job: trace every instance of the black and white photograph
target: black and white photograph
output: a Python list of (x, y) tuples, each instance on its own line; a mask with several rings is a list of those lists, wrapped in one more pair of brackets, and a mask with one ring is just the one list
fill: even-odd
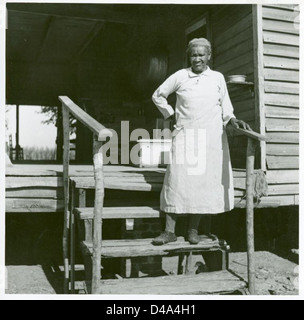
[[(151, 297), (155, 300), (193, 296), (194, 300), (215, 299), (300, 299), (300, 154), (300, 64), (301, 4), (295, 1), (225, 2), (200, 1), (186, 2), (121, 2), (85, 1), (39, 2), (2, 1), (0, 5), (0, 28), (5, 36), (1, 40), (5, 54), (1, 69), (4, 81), (1, 102), (3, 181), (1, 248), (4, 260), (0, 270), (4, 299), (30, 296), (75, 299), (118, 297), (138, 300)], [(174, 314), (194, 315), (199, 312), (191, 302), (187, 308), (154, 305), (148, 310), (125, 308), (109, 304), (106, 315), (163, 315)]]

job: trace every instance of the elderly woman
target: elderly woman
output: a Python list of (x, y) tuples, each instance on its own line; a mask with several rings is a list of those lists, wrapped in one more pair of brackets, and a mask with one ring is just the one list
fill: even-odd
[[(231, 211), (234, 207), (234, 197), (233, 176), (230, 158), (228, 142), (225, 128), (228, 124), (238, 128), (250, 129), (249, 125), (235, 117), (227, 89), (225, 79), (221, 73), (211, 70), (208, 65), (211, 55), (211, 45), (208, 40), (202, 38), (192, 40), (189, 44), (187, 52), (191, 64), (190, 68), (180, 70), (167, 79), (156, 91), (153, 96), (153, 101), (163, 115), (165, 119), (172, 119), (176, 122), (171, 152), (172, 156), (171, 162), (168, 166), (161, 195), (161, 210), (166, 213), (166, 231), (152, 241), (154, 245), (161, 245), (176, 241), (175, 228), (178, 215), (189, 215), (188, 240), (191, 244), (198, 244), (200, 240), (198, 232), (201, 216), (221, 213)], [(167, 97), (176, 92), (177, 100), (175, 111), (168, 103)]]

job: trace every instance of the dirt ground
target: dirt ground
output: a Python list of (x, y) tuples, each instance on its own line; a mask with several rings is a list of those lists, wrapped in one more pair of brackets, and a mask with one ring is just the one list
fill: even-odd
[[(256, 275), (257, 281), (257, 295), (298, 295), (298, 265), (290, 261), (268, 252), (256, 252), (257, 271)], [(42, 295), (49, 294), (58, 294), (62, 293), (62, 266), (56, 267), (51, 264), (26, 266), (22, 265), (16, 266), (7, 266), (7, 294), (38, 294)], [(230, 253), (230, 269), (239, 276), (246, 279), (246, 268), (247, 258), (246, 253)], [(168, 261), (163, 267), (169, 271), (171, 263)], [(199, 261), (194, 259), (193, 266)]]

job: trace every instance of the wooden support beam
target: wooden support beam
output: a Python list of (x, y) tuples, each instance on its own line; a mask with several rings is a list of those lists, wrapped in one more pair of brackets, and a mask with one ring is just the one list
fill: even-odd
[(39, 51), (36, 57), (36, 60), (38, 63), (41, 62), (41, 59), (44, 51), (46, 47), (51, 34), (52, 29), (54, 24), (54, 22), (56, 18), (51, 16), (48, 21), (46, 30), (42, 45), (41, 46)]
[(60, 96), (59, 99), (71, 114), (78, 120), (82, 123), (89, 129), (93, 132), (93, 134), (98, 136), (99, 141), (103, 141), (108, 137), (112, 137), (112, 132), (108, 129), (107, 129), (97, 121), (78, 106), (69, 98), (65, 96)]
[(104, 185), (103, 162), (103, 157), (102, 142), (98, 141), (98, 136), (94, 134), (93, 151), (93, 158), (95, 179), (96, 183), (95, 194), (94, 219), (93, 242), (93, 251), (92, 286), (92, 294), (97, 294), (100, 288), (99, 287), (101, 276), (100, 272), (101, 268), (101, 259), (102, 237), (102, 225), (104, 198)]
[(69, 289), (69, 244), (70, 222), (69, 199), (69, 163), (70, 135), (69, 116), (69, 112), (67, 108), (63, 104), (62, 111), (64, 141), (63, 168), (64, 193), (64, 220), (63, 243), (63, 247), (64, 269), (64, 293), (68, 295)]
[(246, 216), (247, 238), (247, 245), (248, 267), (248, 277), (249, 291), (251, 295), (255, 295), (255, 255), (254, 232), (254, 170), (255, 152), (257, 144), (255, 140), (249, 138), (248, 141), (247, 154), (246, 173), (247, 177), (246, 186)]
[[(37, 4), (29, 6), (25, 4), (16, 4), (19, 6), (14, 6), (14, 4), (10, 4), (8, 7), (8, 14), (13, 13), (20, 13), (28, 15), (45, 16), (51, 16), (57, 18), (80, 20), (92, 21), (97, 22), (107, 22), (124, 24), (133, 25), (144, 25), (148, 23), (153, 19), (153, 16), (143, 15), (139, 16), (136, 14), (128, 12), (128, 13), (117, 10), (111, 10), (104, 8), (101, 10), (93, 10), (88, 7), (83, 6), (79, 7), (76, 5), (70, 6), (68, 9), (65, 5), (61, 5), (51, 8), (50, 6), (46, 7), (46, 4), (42, 4), (39, 8)], [(158, 18), (155, 15), (154, 18)]]
[[(260, 134), (265, 135), (266, 129), (265, 111), (264, 96), (265, 96), (264, 89), (264, 53), (263, 31), (262, 5), (253, 5), (253, 23), (253, 30), (254, 52), (254, 66), (255, 98), (255, 115), (256, 123), (258, 130)], [(266, 171), (266, 141), (261, 141), (258, 152), (259, 152), (259, 158), (260, 166), (263, 171)]]

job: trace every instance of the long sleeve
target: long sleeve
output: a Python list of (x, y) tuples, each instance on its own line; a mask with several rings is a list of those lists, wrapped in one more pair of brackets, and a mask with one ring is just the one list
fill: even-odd
[(226, 83), (224, 76), (222, 76), (221, 83), (222, 104), (222, 109), (223, 121), (225, 128), (229, 122), (232, 118), (236, 118), (234, 114), (234, 109), (230, 99)]
[(167, 100), (168, 96), (177, 91), (178, 76), (176, 72), (166, 80), (155, 92), (152, 97), (152, 99), (154, 103), (163, 115), (165, 119), (167, 119), (174, 114), (174, 110)]

